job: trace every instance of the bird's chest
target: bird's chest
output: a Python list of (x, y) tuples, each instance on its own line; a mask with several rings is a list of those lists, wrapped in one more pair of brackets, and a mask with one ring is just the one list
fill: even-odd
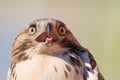
[(76, 67), (72, 65), (64, 60), (58, 57), (49, 56), (45, 55), (40, 55), (38, 56), (37, 56), (34, 58), (21, 62), (17, 64), (16, 65), (15, 70), (16, 76), (16, 80), (84, 80), (82, 79), (83, 75), (82, 77), (82, 72), (79, 67)]

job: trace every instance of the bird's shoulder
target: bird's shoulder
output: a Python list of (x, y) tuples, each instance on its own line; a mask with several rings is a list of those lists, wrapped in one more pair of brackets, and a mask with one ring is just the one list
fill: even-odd
[(97, 63), (95, 59), (88, 49), (84, 48), (81, 52), (81, 58), (83, 62), (85, 67), (84, 70), (84, 76), (86, 79), (84, 80), (104, 80), (104, 79), (102, 75), (99, 70)]

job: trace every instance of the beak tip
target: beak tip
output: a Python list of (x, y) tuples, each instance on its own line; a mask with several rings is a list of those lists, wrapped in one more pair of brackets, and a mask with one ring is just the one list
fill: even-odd
[(45, 30), (49, 33), (47, 34), (50, 34), (50, 30), (51, 24), (49, 23), (47, 23), (46, 28)]

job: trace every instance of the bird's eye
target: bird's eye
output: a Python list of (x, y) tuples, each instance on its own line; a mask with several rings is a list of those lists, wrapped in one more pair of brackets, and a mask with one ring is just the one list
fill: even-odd
[(31, 35), (35, 34), (36, 30), (36, 25), (31, 25), (29, 28), (29, 34)]
[(59, 33), (63, 35), (66, 34), (66, 28), (64, 26), (60, 26), (58, 30)]

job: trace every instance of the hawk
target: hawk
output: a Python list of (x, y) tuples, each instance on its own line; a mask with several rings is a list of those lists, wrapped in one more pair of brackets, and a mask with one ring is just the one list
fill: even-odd
[(13, 43), (12, 53), (11, 51), (12, 60), (11, 65), (8, 72), (8, 80), (104, 80), (103, 76), (102, 75), (99, 71), (97, 64), (95, 60), (91, 54), (86, 48), (82, 47), (75, 37), (73, 36), (72, 32), (68, 29), (64, 23), (58, 20), (54, 19), (37, 19), (30, 23), (29, 26), (20, 33), (15, 40), (14, 45)]

